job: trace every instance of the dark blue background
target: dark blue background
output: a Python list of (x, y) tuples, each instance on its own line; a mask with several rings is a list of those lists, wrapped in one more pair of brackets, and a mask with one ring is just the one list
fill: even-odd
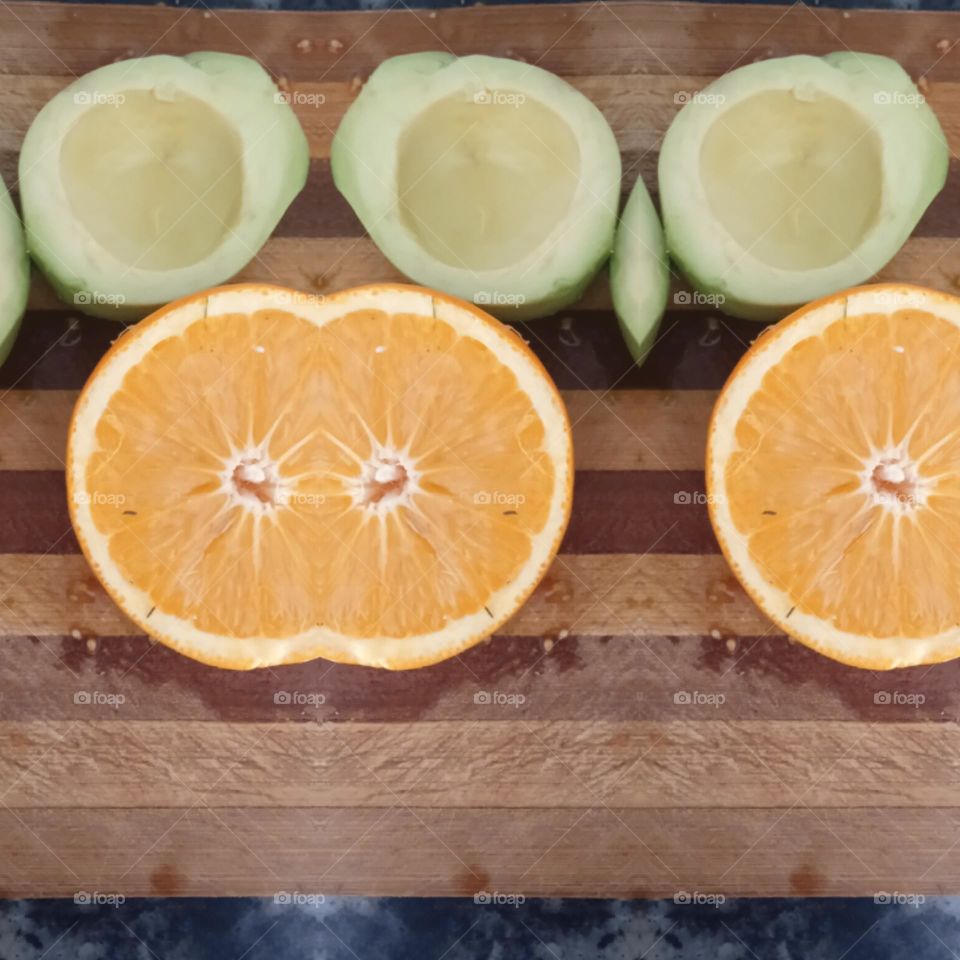
[(539, 900), (508, 907), (477, 905), (467, 900), (330, 898), (317, 907), (276, 906), (270, 899), (197, 900), (131, 900), (117, 907), (76, 906), (66, 901), (19, 901), (0, 906), (0, 959), (12, 960), (268, 960), (514, 960), (789, 960), (955, 960), (960, 946), (960, 898), (931, 898), (918, 906), (887, 906), (863, 900), (737, 900), (718, 907), (679, 905), (666, 901)]
[[(410, 0), (404, 4), (396, 0), (204, 0), (203, 4), (192, 0), (168, 0), (166, 5), (184, 8), (195, 6), (218, 8), (316, 10), (386, 9), (394, 7), (434, 8), (468, 6), (473, 4), (459, 0)], [(960, 8), (960, 0), (813, 0), (806, 5), (817, 7), (942, 10), (954, 10)], [(789, 0), (737, 0), (746, 3), (787, 3)], [(513, 2), (515, 0), (484, 0), (484, 4), (490, 6)], [(521, 0), (527, 3), (549, 3), (553, 0)], [(105, 0), (73, 0), (78, 3), (101, 2)], [(112, 0), (112, 2), (143, 2), (143, 0)], [(722, 4), (727, 0), (703, 0), (707, 2)]]

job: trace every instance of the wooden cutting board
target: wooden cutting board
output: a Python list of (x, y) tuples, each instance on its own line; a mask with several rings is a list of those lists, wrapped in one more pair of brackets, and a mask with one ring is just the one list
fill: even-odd
[[(716, 392), (758, 327), (677, 303), (646, 366), (633, 368), (614, 324), (604, 279), (576, 309), (527, 327), (529, 340), (564, 392), (575, 427), (577, 474), (573, 521), (553, 571), (501, 637), (434, 668), (398, 675), (322, 662), (243, 674), (216, 671), (149, 643), (107, 599), (80, 555), (67, 518), (63, 474), (64, 436), (75, 394), (119, 327), (66, 310), (38, 283), (17, 349), (0, 372), (0, 889), (5, 896), (294, 894), (656, 896), (960, 892), (960, 663), (881, 675), (839, 666), (788, 641), (748, 602), (717, 551), (703, 503), (703, 447), (707, 417)], [(604, 110), (624, 151), (627, 187), (639, 173), (653, 186), (658, 143), (683, 98), (731, 67), (774, 55), (852, 48), (893, 55), (922, 83), (955, 149), (960, 141), (960, 18), (957, 14), (841, 11), (801, 7), (602, 2), (565, 5), (351, 13), (222, 12), (127, 6), (0, 4), (0, 168), (12, 183), (21, 137), (41, 104), (77, 74), (130, 55), (215, 49), (255, 55), (300, 98), (295, 98), (314, 156), (308, 186), (245, 276), (320, 291), (395, 276), (332, 186), (328, 158), (332, 132), (366, 76), (384, 56), (428, 48), (519, 57), (565, 75)], [(960, 179), (953, 164), (949, 184), (884, 276), (950, 289), (960, 282)]]

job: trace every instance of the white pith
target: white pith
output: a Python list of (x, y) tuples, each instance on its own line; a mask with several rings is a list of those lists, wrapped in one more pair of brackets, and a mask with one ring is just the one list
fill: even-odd
[[(532, 359), (521, 340), (507, 328), (493, 324), (468, 309), (411, 287), (362, 287), (328, 298), (294, 297), (280, 288), (239, 286), (223, 288), (206, 297), (173, 306), (163, 317), (134, 328), (115, 344), (78, 400), (68, 447), (68, 479), (75, 494), (84, 492), (87, 462), (95, 449), (95, 426), (125, 374), (161, 340), (177, 335), (204, 317), (272, 309), (287, 310), (319, 327), (349, 312), (369, 309), (432, 316), (491, 348), (515, 376), (544, 423), (545, 446), (555, 467), (555, 482), (547, 522), (531, 539), (531, 556), (518, 577), (490, 597), (484, 610), (449, 622), (444, 628), (415, 638), (384, 636), (354, 638), (321, 626), (290, 637), (225, 637), (198, 629), (191, 621), (158, 610), (147, 592), (128, 582), (110, 556), (108, 539), (94, 526), (90, 505), (82, 495), (71, 497), (71, 515), (86, 554), (98, 575), (126, 612), (144, 629), (198, 659), (243, 668), (322, 657), (376, 666), (415, 665), (415, 661), (429, 662), (463, 648), (503, 623), (545, 572), (565, 526), (572, 467), (572, 453), (566, 414), (555, 388)], [(371, 461), (372, 476), (386, 464)], [(411, 463), (411, 482), (416, 482), (416, 465)], [(367, 506), (372, 520), (381, 514)], [(266, 470), (270, 466), (258, 461), (253, 466)], [(382, 451), (403, 458), (403, 451)], [(240, 460), (230, 460), (231, 474)]]
[[(875, 668), (892, 668), (949, 659), (960, 654), (960, 627), (931, 636), (920, 637), (906, 636), (867, 637), (841, 630), (827, 620), (802, 611), (793, 595), (767, 580), (750, 555), (749, 542), (734, 524), (726, 493), (726, 465), (736, 448), (736, 424), (765, 376), (799, 341), (820, 335), (829, 326), (847, 316), (893, 313), (900, 309), (923, 310), (960, 328), (960, 300), (907, 285), (879, 285), (857, 289), (844, 298), (832, 299), (805, 314), (800, 321), (790, 320), (768, 330), (755, 346), (723, 392), (715, 410), (708, 441), (708, 486), (713, 524), (730, 565), (766, 614), (784, 631), (800, 637), (820, 651), (847, 662)], [(873, 471), (888, 453), (897, 462), (893, 465), (907, 477), (916, 465), (897, 456), (896, 450), (881, 450), (864, 464), (864, 473)], [(908, 523), (910, 512), (922, 505), (886, 501), (882, 504)], [(929, 493), (930, 478), (920, 483), (921, 495)]]
[[(274, 511), (287, 502), (291, 495), (290, 483), (279, 473), (279, 464), (268, 456), (265, 450), (259, 447), (253, 447), (235, 453), (227, 460), (220, 474), (221, 488), (231, 503), (239, 504), (259, 516)], [(270, 491), (266, 499), (256, 496), (237, 481), (261, 486)]]
[[(920, 470), (920, 464), (909, 457), (903, 447), (889, 447), (879, 451), (875, 451), (865, 463), (860, 475), (861, 484), (860, 489), (873, 503), (879, 504), (899, 517), (927, 504), (928, 497), (935, 487), (933, 480), (923, 475)], [(898, 489), (887, 489), (888, 484)]]
[[(414, 495), (419, 489), (420, 474), (408, 451), (378, 445), (373, 455), (362, 463), (360, 475), (349, 485), (355, 506), (382, 517), (400, 505), (411, 505)], [(403, 484), (399, 490), (389, 490), (377, 500), (371, 493), (378, 487), (387, 487), (402, 478)]]

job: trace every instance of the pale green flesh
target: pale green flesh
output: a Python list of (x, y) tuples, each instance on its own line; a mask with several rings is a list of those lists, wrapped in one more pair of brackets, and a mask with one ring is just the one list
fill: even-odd
[(492, 270), (517, 264), (546, 241), (567, 216), (577, 188), (580, 170), (580, 148), (570, 128), (553, 110), (531, 99), (506, 91), (497, 91), (486, 104), (453, 97), (442, 98), (423, 111), (401, 136), (398, 148), (397, 183), (401, 216), (422, 247), (436, 259), (449, 265), (479, 271)]
[(61, 175), (72, 213), (96, 241), (122, 263), (144, 270), (172, 270), (201, 261), (217, 249), (236, 225), (243, 191), (242, 143), (237, 133), (216, 111), (199, 99), (179, 94), (175, 99), (160, 99), (154, 91), (127, 91), (113, 101), (94, 105), (75, 122), (64, 137), (60, 155)]
[(635, 361), (640, 365), (645, 361), (654, 343), (662, 315), (665, 309), (669, 290), (669, 268), (663, 231), (658, 216), (642, 178), (637, 179), (623, 212), (616, 235), (614, 249), (610, 264), (610, 284), (613, 303), (625, 341)]
[(700, 174), (712, 214), (746, 252), (769, 266), (798, 272), (825, 267), (851, 256), (877, 221), (882, 193), (882, 147), (878, 136), (862, 116), (838, 99), (822, 95), (802, 100), (792, 91), (777, 90), (760, 93), (719, 114), (704, 138), (699, 159)]

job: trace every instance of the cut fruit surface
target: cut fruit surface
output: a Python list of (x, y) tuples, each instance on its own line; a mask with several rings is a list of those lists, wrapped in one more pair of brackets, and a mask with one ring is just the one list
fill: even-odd
[(571, 85), (542, 69), (512, 60), (482, 56), (456, 57), (442, 53), (422, 53), (389, 58), (374, 72), (341, 123), (332, 146), (331, 165), (335, 182), (383, 253), (410, 278), (475, 302), (506, 319), (521, 320), (546, 315), (576, 300), (611, 252), (619, 196), (621, 164), (613, 133), (600, 111)]
[(207, 258), (236, 227), (243, 190), (243, 146), (239, 136), (214, 109), (192, 96), (162, 101), (152, 90), (125, 93), (122, 103), (97, 105), (79, 117), (64, 137), (61, 153), (61, 175), (72, 213), (98, 243), (115, 258), (147, 270), (175, 270)]
[(218, 53), (196, 53), (183, 58), (157, 56), (114, 63), (87, 74), (62, 91), (42, 109), (28, 131), (21, 154), (20, 180), (29, 249), (63, 300), (95, 315), (122, 319), (139, 317), (155, 306), (230, 278), (255, 256), (306, 179), (309, 159), (306, 139), (293, 111), (263, 69), (250, 58)]
[(108, 352), (79, 398), (69, 435), (67, 471), (72, 519), (85, 554), (112, 597), (145, 631), (189, 656), (223, 667), (247, 668), (319, 657), (396, 669), (421, 666), (450, 656), (490, 634), (516, 610), (546, 571), (558, 547), (570, 513), (573, 453), (569, 425), (558, 391), (519, 336), (474, 307), (421, 288), (387, 285), (360, 288), (323, 299), (270, 286), (242, 285), (212, 290), (163, 308), (123, 336)]
[(510, 266), (546, 241), (567, 217), (576, 190), (580, 161), (578, 143), (558, 113), (534, 101), (523, 105), (496, 102), (484, 105), (447, 96), (423, 112), (402, 135), (398, 147), (397, 184), (403, 220), (427, 253), (451, 267), (466, 264), (482, 272)]
[[(882, 146), (878, 134), (864, 118), (836, 97), (824, 96), (809, 100), (799, 99), (795, 91), (776, 90), (755, 94), (732, 107), (709, 127), (702, 145), (699, 170), (711, 212), (739, 246), (768, 266), (791, 271), (805, 271), (826, 267), (848, 257), (876, 224), (882, 192)], [(755, 131), (764, 131), (759, 141)]]
[(960, 298), (914, 287), (890, 284), (858, 288), (812, 303), (763, 334), (747, 352), (720, 394), (709, 430), (707, 476), (711, 520), (728, 562), (754, 600), (783, 630), (822, 653), (853, 665), (881, 669), (942, 661), (960, 655), (960, 411)]
[(824, 57), (796, 56), (759, 62), (734, 70), (692, 97), (671, 125), (664, 140), (659, 163), (660, 192), (668, 249), (694, 285), (729, 313), (753, 319), (779, 319), (794, 306), (869, 279), (893, 257), (945, 182), (950, 151), (936, 117), (906, 73), (893, 59), (845, 51)]
[(0, 364), (5, 361), (15, 341), (26, 305), (29, 292), (30, 272), (23, 229), (12, 200), (2, 179), (0, 179)]

